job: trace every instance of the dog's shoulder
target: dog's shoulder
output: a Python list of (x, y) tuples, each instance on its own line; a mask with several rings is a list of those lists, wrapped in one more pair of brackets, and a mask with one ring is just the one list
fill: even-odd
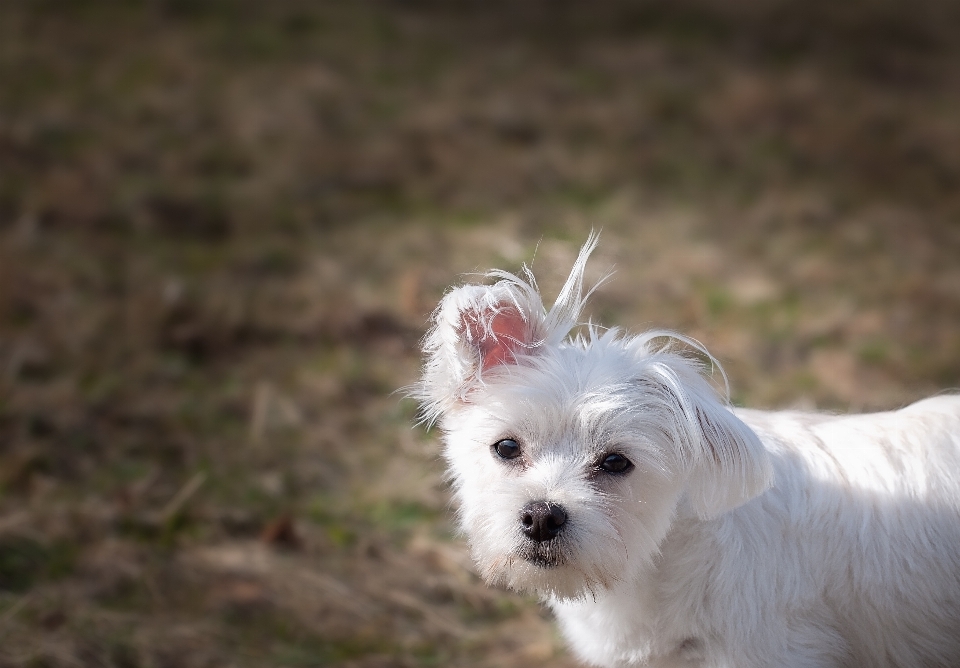
[(955, 429), (960, 423), (960, 394), (941, 394), (918, 401), (896, 410), (868, 413), (837, 413), (795, 410), (772, 411), (741, 408), (735, 409), (735, 414), (764, 440), (795, 442), (802, 439), (805, 433), (815, 438), (838, 431), (860, 432), (869, 438), (874, 431), (891, 436), (899, 432), (916, 433)]
[(902, 408), (899, 412), (906, 415), (924, 415), (934, 419), (938, 418), (960, 420), (960, 393), (944, 393), (921, 400)]

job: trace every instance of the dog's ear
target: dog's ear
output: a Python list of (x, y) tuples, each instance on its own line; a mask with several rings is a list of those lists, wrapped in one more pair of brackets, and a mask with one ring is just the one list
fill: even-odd
[(665, 421), (670, 438), (679, 445), (680, 463), (688, 476), (687, 497), (693, 509), (703, 519), (714, 518), (745, 503), (770, 487), (773, 482), (772, 466), (768, 453), (756, 434), (719, 400), (717, 394), (689, 362), (669, 355), (672, 359), (655, 365), (653, 373), (644, 380), (656, 386), (666, 412), (674, 414)]
[(530, 321), (514, 304), (507, 302), (499, 302), (479, 310), (460, 311), (460, 322), (457, 329), (465, 348), (473, 358), (474, 365), (480, 373), (498, 366), (517, 362), (517, 356), (522, 354), (533, 346), (532, 326)]
[(701, 440), (695, 459), (699, 459), (692, 471), (688, 488), (688, 499), (701, 518), (708, 519), (740, 506), (769, 488), (774, 480), (769, 455), (756, 434), (731, 411), (714, 399), (706, 404), (694, 406), (695, 419)]
[(454, 289), (444, 297), (433, 316), (433, 326), (424, 341), (425, 362), (422, 379), (416, 393), (423, 403), (427, 420), (435, 419), (455, 405), (467, 401), (471, 391), (487, 377), (504, 367), (520, 363), (525, 356), (532, 355), (544, 343), (545, 313), (536, 286), (517, 280), (502, 280), (492, 286), (470, 285)]
[(583, 295), (583, 277), (587, 260), (598, 243), (598, 235), (591, 233), (573, 266), (550, 311), (545, 310), (533, 274), (525, 266), (519, 276), (500, 270), (488, 272), (487, 277), (499, 279), (492, 285), (468, 285), (449, 291), (433, 314), (433, 324), (423, 342), (424, 366), (420, 382), (411, 388), (411, 395), (421, 401), (423, 421), (432, 423), (449, 410), (469, 401), (469, 394), (492, 375), (524, 362), (545, 348), (558, 345), (577, 323), (583, 306), (591, 291)]

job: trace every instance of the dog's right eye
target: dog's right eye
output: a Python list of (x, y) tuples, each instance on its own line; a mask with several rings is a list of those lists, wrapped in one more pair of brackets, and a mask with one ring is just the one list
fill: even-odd
[(521, 452), (519, 444), (514, 439), (502, 439), (493, 445), (492, 448), (499, 457), (503, 459), (513, 459), (519, 456)]
[(604, 457), (599, 464), (599, 468), (608, 473), (624, 473), (634, 466), (629, 459), (618, 453), (611, 453)]

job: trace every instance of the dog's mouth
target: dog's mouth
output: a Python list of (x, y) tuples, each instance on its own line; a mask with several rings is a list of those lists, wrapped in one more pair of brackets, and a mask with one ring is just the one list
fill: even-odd
[(549, 541), (532, 545), (524, 545), (518, 551), (518, 555), (526, 561), (541, 568), (548, 569), (558, 568), (565, 562), (557, 539)]

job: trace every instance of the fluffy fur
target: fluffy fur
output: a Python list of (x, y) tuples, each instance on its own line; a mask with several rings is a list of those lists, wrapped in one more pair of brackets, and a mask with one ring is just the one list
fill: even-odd
[[(701, 362), (672, 348), (694, 349), (713, 362), (697, 342), (660, 331), (633, 336), (588, 325), (573, 337), (583, 303), (582, 275), (597, 238), (590, 237), (552, 309), (545, 309), (532, 276), (492, 272), (495, 284), (457, 287), (443, 298), (424, 344), (424, 375), (415, 390), (426, 421), (440, 424), (462, 526), (482, 576), (490, 582), (538, 594), (553, 610), (574, 653), (596, 666), (701, 666), (705, 668), (885, 666), (960, 666), (960, 396), (938, 396), (893, 412), (852, 416), (732, 410), (704, 377)], [(552, 539), (531, 539), (529, 506), (539, 501), (564, 509), (565, 522)], [(605, 471), (601, 462), (612, 453), (633, 464), (624, 472)], [(506, 459), (493, 446), (506, 438), (518, 444), (520, 455)]]

